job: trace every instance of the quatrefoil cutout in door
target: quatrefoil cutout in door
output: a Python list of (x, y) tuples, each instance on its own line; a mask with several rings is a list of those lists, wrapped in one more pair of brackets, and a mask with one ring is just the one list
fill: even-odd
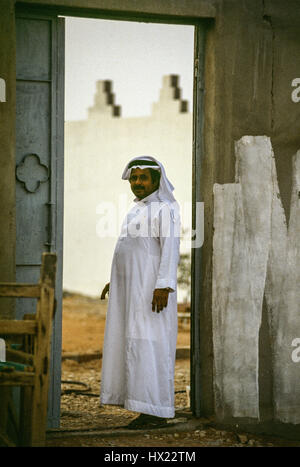
[(29, 154), (24, 157), (22, 161), (16, 168), (16, 176), (17, 180), (23, 184), (25, 189), (29, 192), (32, 193), (36, 192), (39, 188), (41, 183), (46, 182), (49, 178), (49, 171), (47, 166), (41, 163), (39, 156), (36, 154)]

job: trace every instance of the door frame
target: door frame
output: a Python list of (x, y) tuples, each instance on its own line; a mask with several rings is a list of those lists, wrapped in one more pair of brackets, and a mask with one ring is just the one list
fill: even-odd
[[(204, 155), (204, 122), (205, 114), (204, 105), (205, 85), (204, 81), (205, 45), (207, 27), (212, 17), (192, 18), (184, 15), (175, 17), (167, 15), (138, 13), (133, 13), (129, 11), (116, 12), (93, 9), (92, 10), (82, 7), (71, 8), (66, 6), (60, 6), (50, 7), (22, 2), (16, 4), (18, 12), (24, 11), (28, 14), (39, 14), (59, 16), (68, 16), (88, 18), (140, 22), (186, 25), (194, 26), (194, 59), (193, 122), (192, 187), (192, 227), (193, 231), (198, 224), (196, 202), (202, 202), (201, 181), (202, 167)], [(190, 340), (191, 344), (190, 361), (191, 409), (195, 416), (199, 417), (203, 414), (201, 408), (202, 404), (202, 363), (200, 335), (201, 319), (201, 295), (203, 290), (202, 257), (202, 247), (191, 249), (191, 325)], [(59, 197), (61, 204), (59, 213), (56, 219), (56, 226), (60, 226), (63, 233), (63, 174), (64, 160), (57, 159), (57, 174), (61, 175), (59, 191)], [(56, 324), (57, 341), (55, 345), (56, 358), (60, 343), (58, 334), (61, 330), (61, 321)], [(59, 111), (63, 113), (64, 97), (58, 95), (56, 104)], [(58, 145), (63, 148), (64, 141), (63, 128), (59, 135)], [(57, 250), (62, 265), (63, 245), (61, 238), (61, 249)], [(59, 426), (59, 414), (57, 419), (49, 425), (54, 428)], [(62, 310), (62, 296), (56, 298), (61, 303), (57, 303), (57, 309)], [(62, 267), (56, 281), (62, 283)], [(64, 50), (61, 50), (59, 60), (64, 60)]]
[[(201, 182), (204, 153), (204, 125), (205, 111), (204, 106), (205, 84), (205, 54), (206, 32), (206, 25), (202, 23), (198, 23), (195, 27), (194, 44), (194, 80), (193, 103), (193, 152), (192, 156), (193, 160), (192, 167), (192, 231), (197, 239), (197, 235), (201, 236), (202, 232), (197, 232), (197, 228), (201, 227), (205, 219), (198, 219), (199, 212), (196, 207), (198, 203), (203, 203), (203, 194), (201, 188)], [(191, 409), (194, 415), (198, 417), (202, 416), (202, 365), (201, 346), (200, 329), (202, 324), (201, 315), (201, 300), (203, 289), (203, 272), (202, 245), (191, 249), (191, 318), (190, 351), (190, 365)]]
[[(51, 345), (49, 389), (48, 410), (48, 428), (55, 428), (59, 426), (60, 420), (61, 364), (61, 360), (57, 355), (61, 355), (62, 341), (61, 337), (62, 333), (62, 288), (63, 266), (63, 217), (64, 195), (64, 60), (64, 52), (65, 48), (64, 41), (64, 19), (57, 18), (57, 14), (41, 9), (16, 7), (15, 18), (22, 19), (43, 20), (51, 22), (51, 85), (50, 104), (51, 112), (50, 125), (51, 129), (50, 142), (51, 163), (50, 176), (49, 201), (47, 202), (48, 212), (48, 235), (47, 241), (44, 245), (44, 251), (57, 253), (55, 297), (55, 314), (53, 322)], [(54, 184), (51, 178), (54, 173)]]

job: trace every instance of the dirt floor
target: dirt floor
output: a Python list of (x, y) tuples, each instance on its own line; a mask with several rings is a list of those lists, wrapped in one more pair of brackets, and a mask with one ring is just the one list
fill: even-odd
[(179, 320), (178, 347), (183, 348), (176, 361), (175, 380), (175, 400), (176, 418), (167, 421), (169, 427), (162, 429), (139, 430), (129, 431), (125, 426), (139, 414), (117, 407), (99, 405), (99, 395), (101, 380), (101, 356), (107, 302), (69, 294), (64, 297), (63, 308), (63, 340), (61, 414), (61, 425), (59, 429), (47, 430), (47, 446), (60, 447), (98, 446), (103, 447), (205, 447), (230, 446), (245, 447), (268, 446), (300, 446), (300, 443), (272, 437), (218, 430), (211, 420), (193, 418), (189, 408), (190, 362), (187, 355), (190, 339), (189, 320)]

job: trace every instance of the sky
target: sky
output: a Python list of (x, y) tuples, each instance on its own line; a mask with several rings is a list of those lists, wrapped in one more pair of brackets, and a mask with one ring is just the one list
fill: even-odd
[(67, 17), (66, 22), (66, 47), (65, 94), (66, 98), (65, 115), (65, 120), (81, 120), (87, 118), (87, 108), (93, 105), (94, 94), (97, 80), (112, 80), (115, 97), (115, 104), (121, 106), (121, 114), (125, 117), (130, 117), (150, 115), (152, 103), (158, 100), (159, 93), (162, 83), (162, 76), (168, 74), (180, 74), (179, 84), (182, 90), (182, 98), (190, 102), (188, 109), (192, 109), (194, 26), (175, 25), (77, 18)]

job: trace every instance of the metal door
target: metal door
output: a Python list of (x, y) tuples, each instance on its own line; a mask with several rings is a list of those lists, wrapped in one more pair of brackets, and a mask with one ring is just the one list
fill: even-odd
[[(51, 368), (49, 398), (48, 427), (58, 427), (60, 410), (61, 338), (62, 267), (63, 199), (63, 169), (64, 83), (64, 20), (53, 14), (32, 13), (27, 10), (17, 9), (16, 16), (17, 55), (16, 76), (16, 210), (16, 281), (21, 282), (38, 282), (40, 273), (41, 257), (43, 251), (57, 252), (58, 264), (56, 288), (56, 307), (52, 343)], [(21, 319), (24, 313), (35, 313), (36, 304), (34, 299), (19, 299), (16, 308), (16, 319)]]

